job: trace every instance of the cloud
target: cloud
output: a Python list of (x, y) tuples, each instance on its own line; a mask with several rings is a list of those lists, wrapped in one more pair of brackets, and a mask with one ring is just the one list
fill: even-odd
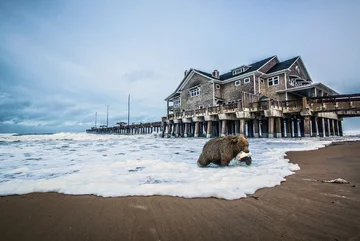
[[(301, 55), (314, 81), (326, 84), (342, 93), (360, 92), (357, 77), (357, 66), (359, 62), (360, 50), (357, 45), (360, 40), (360, 32), (356, 25), (360, 20), (356, 10), (359, 6), (358, 2), (347, 3), (333, 2), (322, 3), (282, 2), (272, 4), (244, 2), (230, 2), (226, 3), (198, 1), (194, 2), (151, 2), (87, 1), (85, 5), (80, 1), (34, 1), (0, 1), (0, 39), (0, 132), (13, 131), (82, 131), (94, 124), (95, 111), (101, 124), (106, 122), (106, 106), (110, 105), (109, 124), (127, 120), (127, 96), (131, 93), (131, 122), (158, 121), (166, 112), (165, 98), (175, 90), (182, 78), (184, 69), (195, 68), (210, 72), (215, 68), (225, 72), (234, 67), (249, 63), (274, 54), (283, 60), (297, 55)], [(255, 14), (262, 17), (249, 22)]]

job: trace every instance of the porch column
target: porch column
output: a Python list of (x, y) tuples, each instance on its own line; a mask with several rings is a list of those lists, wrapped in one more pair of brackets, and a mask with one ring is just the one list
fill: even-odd
[(286, 137), (291, 138), (292, 136), (292, 120), (289, 118), (287, 118), (286, 121)]
[(226, 120), (222, 120), (221, 123), (222, 121), (221, 128), (221, 137), (225, 136), (226, 135), (226, 131), (227, 127), (226, 129), (227, 125)]
[(185, 125), (184, 133), (184, 137), (187, 137), (188, 135), (188, 123), (184, 123)]
[(324, 118), (320, 117), (318, 117), (318, 123), (319, 135), (320, 137), (324, 137), (325, 135), (325, 125)]
[(240, 119), (240, 136), (245, 136), (245, 119)]
[(195, 122), (195, 128), (194, 133), (194, 137), (198, 137), (199, 133), (199, 122)]
[(338, 121), (339, 131), (339, 136), (343, 136), (342, 122), (342, 120), (340, 120)]
[(338, 124), (338, 120), (334, 120), (334, 126), (335, 132), (334, 130), (334, 135), (338, 136), (339, 135)]
[(269, 130), (268, 125), (269, 127), (268, 121), (269, 123), (268, 118), (265, 119), (262, 119), (261, 122), (260, 127), (261, 137), (266, 138), (268, 137), (268, 132), (269, 134), (268, 128)]
[(220, 126), (219, 122), (221, 121), (214, 121), (213, 124), (213, 136), (218, 137), (220, 136), (220, 131), (219, 126)]
[(233, 121), (235, 122), (235, 135), (238, 136), (240, 135), (240, 130), (239, 129), (240, 125), (240, 121), (238, 120)]
[(253, 121), (254, 127), (254, 135), (252, 135), (256, 138), (260, 137), (259, 136), (259, 123), (258, 119), (254, 119)]
[(223, 122), (224, 121), (220, 120), (218, 122), (218, 129), (219, 133), (218, 131), (218, 136), (221, 137), (222, 129)]
[(311, 124), (312, 128), (312, 137), (316, 137), (319, 136), (318, 123), (318, 117), (312, 117), (312, 123), (311, 121), (312, 126)]
[(268, 136), (269, 138), (273, 138), (274, 136), (274, 117), (268, 117)]
[(324, 133), (325, 132), (324, 136), (329, 136), (330, 132), (329, 121), (327, 118), (324, 118), (324, 131), (325, 129)]
[(200, 136), (201, 138), (203, 134), (203, 123), (201, 122), (199, 122), (199, 126), (198, 137)]
[[(171, 136), (175, 135), (174, 134), (175, 129), (175, 125), (173, 124), (171, 124)], [(141, 127), (140, 132), (142, 135), (143, 131), (143, 127)]]
[(281, 138), (282, 137), (281, 134), (282, 133), (281, 128), (281, 124), (282, 118), (278, 118), (280, 117), (276, 118), (276, 136), (277, 138)]
[(180, 126), (180, 136), (183, 137), (184, 135), (184, 123), (181, 123)]
[(331, 119), (327, 119), (328, 123), (328, 136), (331, 136)]
[(334, 137), (336, 135), (335, 128), (335, 120), (333, 119), (331, 120), (331, 124), (332, 130), (331, 128), (332, 134)]
[(249, 137), (253, 137), (253, 129), (254, 131), (253, 127), (254, 129), (253, 124), (254, 122), (252, 120), (248, 120), (247, 122), (248, 130), (247, 136)]
[(304, 119), (303, 123), (304, 127), (303, 126), (304, 133), (304, 137), (310, 137), (310, 116), (305, 116)]
[(179, 137), (179, 125), (181, 124), (177, 123), (175, 125), (175, 136), (178, 137)]
[(208, 121), (207, 124), (207, 129), (206, 136), (207, 138), (211, 138), (212, 136), (212, 121)]
[(167, 126), (167, 134), (169, 138), (171, 136), (171, 132), (172, 124), (169, 123)]
[(298, 120), (296, 117), (294, 120), (294, 124), (293, 122), (294, 126), (294, 137), (298, 137), (299, 136), (298, 133)]

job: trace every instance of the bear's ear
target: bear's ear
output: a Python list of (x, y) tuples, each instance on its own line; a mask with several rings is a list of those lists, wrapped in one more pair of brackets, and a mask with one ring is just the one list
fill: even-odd
[(247, 145), (248, 143), (248, 142), (246, 138), (246, 137), (243, 136), (238, 138), (238, 143), (243, 146)]
[(232, 143), (234, 144), (238, 142), (238, 137), (236, 136), (232, 136), (231, 140), (231, 144)]

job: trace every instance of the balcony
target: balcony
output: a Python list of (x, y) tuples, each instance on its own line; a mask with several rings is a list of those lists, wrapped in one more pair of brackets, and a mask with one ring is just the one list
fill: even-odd
[(282, 107), (284, 113), (288, 113), (297, 112), (301, 111), (302, 107), (302, 101), (301, 99), (299, 100), (292, 100), (284, 101), (281, 103), (281, 107)]
[(189, 111), (185, 111), (185, 117), (192, 117), (194, 115), (195, 111), (193, 110), (187, 110)]
[(209, 115), (220, 114), (221, 112), (221, 107), (219, 106), (215, 106), (213, 107), (209, 107), (208, 109), (208, 113)]
[(230, 104), (226, 104), (222, 106), (223, 113), (233, 113), (237, 111), (238, 109), (238, 103), (228, 103)]
[(208, 109), (205, 108), (201, 108), (203, 109), (196, 109), (195, 112), (195, 116), (204, 116), (206, 114), (206, 110)]
[(184, 115), (180, 112), (176, 112), (174, 115), (174, 118), (177, 119), (181, 119), (183, 116)]

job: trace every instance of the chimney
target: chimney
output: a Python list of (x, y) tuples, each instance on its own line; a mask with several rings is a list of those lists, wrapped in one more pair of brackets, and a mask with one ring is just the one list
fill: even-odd
[(217, 78), (215, 79), (219, 79), (219, 71), (218, 70), (214, 70), (212, 73), (212, 77)]

